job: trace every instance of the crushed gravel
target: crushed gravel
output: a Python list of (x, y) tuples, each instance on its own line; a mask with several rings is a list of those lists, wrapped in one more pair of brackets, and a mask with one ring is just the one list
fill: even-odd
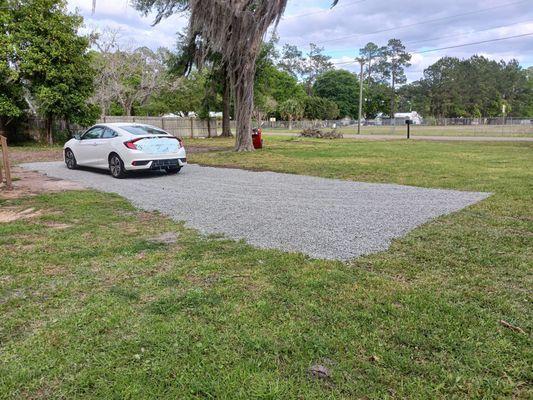
[(176, 220), (185, 221), (187, 225), (207, 234), (220, 233), (234, 239), (243, 239), (255, 246), (293, 252), (301, 252), (315, 258), (347, 260), (362, 255), (386, 250), (393, 239), (401, 237), (418, 226), (434, 218), (454, 212), (487, 198), (489, 193), (422, 188), (392, 184), (375, 184), (269, 172), (253, 172), (244, 170), (187, 165), (177, 176), (156, 173), (133, 175), (120, 181), (102, 171), (90, 170), (68, 170), (61, 161), (22, 164), (25, 169), (36, 170), (52, 177), (71, 180), (100, 191), (116, 193), (128, 199), (138, 208), (149, 211), (156, 210)]

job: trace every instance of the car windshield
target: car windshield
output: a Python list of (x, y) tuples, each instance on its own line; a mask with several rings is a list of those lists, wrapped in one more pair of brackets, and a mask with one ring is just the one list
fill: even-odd
[(121, 128), (132, 134), (137, 135), (169, 135), (168, 133), (164, 131), (154, 127), (141, 125), (128, 125), (124, 126), (121, 126)]

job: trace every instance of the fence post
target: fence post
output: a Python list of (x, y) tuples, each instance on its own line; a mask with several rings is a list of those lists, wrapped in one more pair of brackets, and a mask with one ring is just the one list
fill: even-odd
[(6, 185), (6, 186), (8, 190), (12, 189), (12, 182), (9, 163), (8, 152), (7, 140), (5, 136), (0, 136), (0, 142), (2, 150), (3, 167), (5, 175)]
[(161, 117), (161, 124), (162, 130), (165, 130), (165, 118), (163, 117)]
[(190, 119), (190, 138), (194, 138), (194, 120), (191, 116)]

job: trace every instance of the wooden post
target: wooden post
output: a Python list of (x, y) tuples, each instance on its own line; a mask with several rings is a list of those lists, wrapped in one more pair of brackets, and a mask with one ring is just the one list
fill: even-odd
[(10, 169), (8, 154), (8, 150), (7, 141), (6, 137), (2, 136), (0, 136), (0, 140), (2, 151), (3, 167), (5, 175), (6, 185), (6, 186), (8, 190), (12, 189), (12, 183)]
[(161, 126), (162, 130), (165, 130), (165, 119), (163, 116), (161, 119)]
[(190, 133), (190, 138), (194, 138), (194, 120), (191, 116), (190, 118), (190, 128), (191, 126)]

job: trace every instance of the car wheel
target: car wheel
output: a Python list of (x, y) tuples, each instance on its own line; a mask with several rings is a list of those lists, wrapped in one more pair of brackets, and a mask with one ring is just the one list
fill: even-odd
[(68, 169), (76, 169), (77, 167), (77, 162), (73, 152), (69, 149), (66, 149), (65, 152), (65, 163)]
[(126, 171), (123, 163), (119, 156), (115, 154), (112, 154), (109, 159), (109, 169), (113, 177), (116, 178), (120, 179), (125, 177), (126, 175)]
[(177, 166), (179, 167), (170, 167), (166, 169), (167, 173), (170, 174), (176, 174), (181, 170), (181, 166)]

